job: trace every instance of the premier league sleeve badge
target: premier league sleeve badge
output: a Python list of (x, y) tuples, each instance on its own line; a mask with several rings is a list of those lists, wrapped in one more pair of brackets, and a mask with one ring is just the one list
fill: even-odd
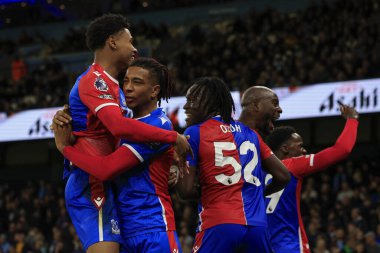
[(100, 91), (107, 92), (109, 88), (108, 88), (107, 84), (101, 77), (97, 77), (95, 80), (94, 85), (96, 89)]

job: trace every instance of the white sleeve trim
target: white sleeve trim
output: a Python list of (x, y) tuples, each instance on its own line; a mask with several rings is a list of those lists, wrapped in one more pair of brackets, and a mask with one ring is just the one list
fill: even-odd
[(105, 103), (103, 104), (102, 104), (95, 108), (95, 112), (97, 113), (98, 111), (104, 107), (108, 106), (112, 106), (110, 105), (114, 106), (118, 106), (118, 107), (120, 106), (116, 103)]
[(310, 157), (310, 166), (313, 167), (314, 165), (314, 154), (311, 154)]
[(144, 162), (144, 159), (143, 158), (131, 145), (127, 144), (121, 144), (124, 146), (130, 149), (134, 154), (140, 161), (140, 162)]

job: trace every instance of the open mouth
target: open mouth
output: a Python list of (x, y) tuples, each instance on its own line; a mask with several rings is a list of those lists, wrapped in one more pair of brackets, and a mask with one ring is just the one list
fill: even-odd
[(130, 97), (126, 97), (125, 99), (127, 103), (130, 103), (134, 101), (134, 98)]
[(279, 116), (274, 116), (270, 119), (272, 120), (269, 120), (269, 128), (271, 132), (273, 131), (275, 127), (275, 123), (279, 118)]
[(187, 121), (192, 115), (191, 113), (187, 112), (185, 112), (185, 116), (186, 116), (185, 120)]

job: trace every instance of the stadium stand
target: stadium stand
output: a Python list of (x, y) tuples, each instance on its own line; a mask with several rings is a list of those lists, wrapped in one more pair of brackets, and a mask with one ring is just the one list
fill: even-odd
[[(224, 78), (232, 90), (242, 91), (250, 85), (265, 85), (270, 87), (297, 86), (316, 83), (380, 77), (380, 4), (378, 0), (338, 0), (318, 2), (298, 10), (282, 11), (272, 8), (258, 10), (252, 9), (248, 14), (203, 22), (193, 22), (173, 25), (140, 21), (134, 24), (137, 45), (143, 54), (150, 55), (167, 64), (177, 80), (176, 95), (183, 95), (187, 83), (196, 77), (204, 75), (216, 75)], [(143, 7), (140, 1), (135, 0), (127, 7), (123, 1), (113, 1), (114, 5), (98, 6), (97, 10), (84, 16), (65, 17), (46, 15), (42, 5), (36, 13), (34, 8), (22, 10), (17, 6), (0, 7), (0, 14), (5, 12), (4, 8), (11, 8), (16, 17), (27, 17), (16, 22), (1, 24), (1, 27), (19, 28), (27, 22), (33, 22), (43, 28), (53, 23), (66, 27), (55, 34), (26, 30), (13, 37), (0, 37), (0, 112), (5, 112), (9, 116), (24, 109), (60, 106), (67, 101), (67, 94), (76, 76), (88, 64), (91, 57), (87, 52), (84, 41), (84, 22), (100, 13), (109, 11), (126, 13), (161, 8), (172, 9), (182, 6), (194, 6), (204, 2), (196, 0), (162, 1)], [(367, 253), (380, 252), (380, 190), (379, 157), (355, 157), (314, 176), (305, 179), (302, 195), (301, 208), (312, 252), (319, 253)], [(4, 181), (0, 181), (0, 253), (80, 253), (82, 248), (65, 210), (63, 194), (64, 184), (47, 181)], [(181, 201), (174, 192), (172, 196), (176, 217), (177, 230), (184, 253), (190, 252), (193, 244), (196, 222), (196, 203)], [(75, 26), (62, 24), (62, 21), (75, 22)], [(7, 149), (0, 145), (2, 159)], [(209, 2), (217, 3), (232, 1), (214, 0)]]
[[(265, 85), (272, 87), (285, 86), (294, 86), (316, 83), (371, 78), (380, 76), (380, 60), (379, 25), (378, 18), (380, 10), (376, 0), (354, 1), (337, 0), (311, 5), (305, 9), (288, 12), (282, 12), (275, 9), (268, 9), (261, 11), (252, 10), (246, 15), (215, 22), (190, 24), (189, 26), (180, 25), (172, 27), (164, 24), (155, 24), (143, 22), (134, 25), (137, 47), (148, 48), (148, 54), (169, 65), (177, 80), (176, 95), (183, 95), (186, 84), (196, 77), (204, 75), (215, 75), (224, 78), (232, 90), (243, 90), (252, 84)], [(55, 89), (62, 89), (64, 95), (72, 83), (75, 72), (66, 73), (65, 70), (81, 61), (79, 72), (87, 65), (91, 56), (63, 59), (62, 53), (68, 54), (86, 51), (82, 26), (69, 29), (60, 39), (50, 38), (46, 35), (40, 34), (32, 36), (26, 32), (21, 34), (16, 40), (0, 39), (0, 55), (9, 61), (2, 62), (0, 81), (0, 111), (12, 112), (31, 107), (42, 107), (45, 99), (52, 106), (64, 104), (65, 96), (53, 99), (56, 103), (51, 102)], [(53, 88), (44, 80), (40, 83), (38, 70), (54, 68), (70, 82)], [(12, 63), (18, 55), (26, 62), (26, 73), (23, 79), (16, 81), (10, 77)], [(37, 83), (36, 91), (31, 93), (24, 90), (27, 82)], [(18, 101), (8, 104), (3, 100), (10, 94)], [(37, 96), (36, 102), (25, 103), (29, 96)], [(45, 97), (40, 98), (38, 92), (41, 88), (47, 91)], [(66, 68), (61, 70), (58, 63), (53, 62), (62, 60)], [(50, 59), (35, 61), (36, 56), (40, 59)], [(25, 43), (30, 44), (24, 48)]]

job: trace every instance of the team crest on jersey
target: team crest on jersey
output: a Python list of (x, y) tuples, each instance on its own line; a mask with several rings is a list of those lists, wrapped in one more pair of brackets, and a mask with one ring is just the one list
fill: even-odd
[(111, 219), (111, 229), (113, 234), (120, 234), (120, 230), (118, 225), (118, 221), (114, 220), (115, 219)]
[(101, 77), (97, 77), (94, 83), (94, 85), (97, 90), (105, 92), (108, 91), (108, 87), (106, 83)]

